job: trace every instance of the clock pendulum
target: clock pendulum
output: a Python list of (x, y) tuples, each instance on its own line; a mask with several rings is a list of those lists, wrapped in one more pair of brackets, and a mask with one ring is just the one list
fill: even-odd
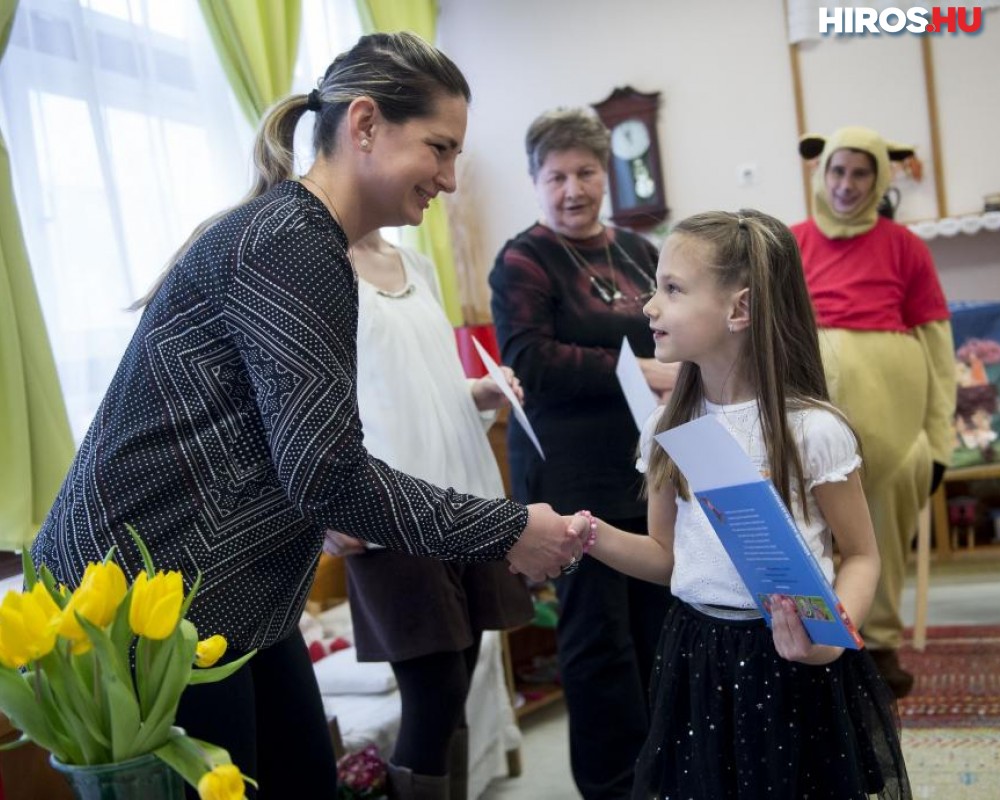
[(635, 230), (649, 229), (666, 219), (668, 212), (666, 205), (656, 124), (660, 92), (643, 93), (627, 86), (614, 90), (610, 96), (592, 106), (610, 132), (610, 155), (608, 168), (611, 220), (617, 224)]

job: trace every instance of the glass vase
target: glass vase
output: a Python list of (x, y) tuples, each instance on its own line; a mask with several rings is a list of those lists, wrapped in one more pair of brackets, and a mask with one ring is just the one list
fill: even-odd
[(152, 753), (122, 762), (98, 765), (74, 765), (64, 764), (51, 755), (50, 760), (53, 767), (63, 775), (69, 783), (77, 800), (184, 800), (183, 782), (178, 773)]

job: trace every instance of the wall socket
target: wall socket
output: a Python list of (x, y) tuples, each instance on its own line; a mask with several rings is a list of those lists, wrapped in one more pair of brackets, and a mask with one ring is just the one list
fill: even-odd
[(749, 187), (757, 184), (757, 167), (756, 163), (745, 163), (737, 166), (737, 185), (744, 187)]

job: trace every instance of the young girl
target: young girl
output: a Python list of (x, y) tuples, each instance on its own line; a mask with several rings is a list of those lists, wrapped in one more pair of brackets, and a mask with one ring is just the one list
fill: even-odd
[(782, 223), (757, 211), (703, 213), (675, 226), (659, 258), (656, 293), (644, 308), (653, 332), (657, 360), (684, 362), (671, 401), (645, 424), (638, 467), (647, 474), (649, 536), (632, 535), (592, 518), (585, 535), (588, 553), (624, 573), (667, 585), (677, 599), (667, 616), (651, 688), (651, 731), (637, 762), (632, 798), (826, 798), (911, 797), (900, 747), (893, 699), (867, 652), (811, 644), (790, 597), (772, 597), (773, 623), (769, 630), (680, 472), (652, 435), (711, 413), (740, 443), (764, 474), (770, 475), (827, 576), (833, 581), (833, 543), (841, 556), (834, 587), (855, 624), (864, 622), (879, 574), (879, 557), (858, 473), (860, 462), (852, 429), (829, 403), (812, 311), (794, 238)]

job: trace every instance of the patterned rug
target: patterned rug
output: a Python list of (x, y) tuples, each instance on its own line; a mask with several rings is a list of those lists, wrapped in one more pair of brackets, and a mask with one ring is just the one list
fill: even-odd
[(902, 743), (913, 796), (917, 800), (924, 798), (940, 798), (944, 800), (996, 800), (1000, 795), (1000, 728), (903, 728)]
[[(900, 650), (900, 661), (903, 667), (914, 674), (916, 678), (913, 691), (898, 704), (903, 728), (945, 728), (1000, 727), (1000, 626), (942, 626), (928, 628), (927, 648), (922, 652), (914, 650), (909, 642)], [(995, 797), (1000, 797), (999, 786)]]

